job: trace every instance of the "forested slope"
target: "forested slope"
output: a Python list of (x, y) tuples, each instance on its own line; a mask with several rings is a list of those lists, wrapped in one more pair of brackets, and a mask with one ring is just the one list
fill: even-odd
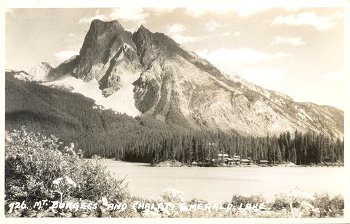
[(124, 114), (116, 114), (110, 110), (94, 109), (96, 105), (93, 101), (79, 94), (40, 85), (34, 82), (28, 82), (15, 79), (12, 74), (7, 73), (5, 88), (6, 130), (10, 131), (25, 126), (28, 131), (39, 132), (44, 135), (55, 135), (67, 144), (71, 142), (75, 143), (77, 149), (82, 149), (86, 158), (96, 154), (104, 157), (117, 158), (130, 161), (157, 162), (170, 159), (175, 159), (188, 164), (194, 161), (203, 161), (210, 158), (215, 158), (219, 152), (227, 152), (230, 156), (239, 155), (243, 158), (250, 157), (254, 162), (263, 159), (278, 163), (289, 161), (299, 164), (321, 163), (325, 161), (334, 162), (343, 161), (344, 146), (341, 140), (313, 132), (303, 134), (297, 130), (293, 133), (285, 132), (277, 136), (256, 137), (252, 136), (242, 136), (238, 133), (204, 129), (200, 130), (187, 129), (180, 125), (174, 125), (170, 126), (149, 116), (142, 116), (134, 118)]

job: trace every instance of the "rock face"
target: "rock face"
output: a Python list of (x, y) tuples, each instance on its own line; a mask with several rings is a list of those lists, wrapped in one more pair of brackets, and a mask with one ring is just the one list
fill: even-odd
[(94, 20), (91, 25), (80, 51), (80, 55), (54, 69), (51, 73), (53, 78), (69, 74), (86, 82), (93, 80), (98, 81), (99, 87), (105, 97), (122, 93), (131, 98), (137, 108), (142, 114), (152, 116), (167, 123), (184, 127), (217, 129), (261, 136), (268, 134), (278, 134), (285, 131), (293, 132), (297, 129), (301, 131), (311, 130), (339, 137), (343, 136), (344, 113), (336, 108), (308, 103), (298, 103), (286, 95), (262, 88), (234, 75), (224, 74), (206, 60), (199, 57), (194, 53), (185, 50), (169, 37), (161, 33), (153, 33), (142, 26), (133, 34), (125, 30), (117, 21), (105, 22)]
[(124, 29), (119, 23), (118, 21), (107, 22), (103, 22), (99, 20), (94, 20), (91, 24), (90, 28), (85, 38), (84, 43), (80, 51), (80, 58), (75, 76), (89, 82), (93, 79), (99, 80), (100, 88), (105, 96), (109, 96), (120, 89), (124, 85), (132, 79), (136, 79), (140, 72), (141, 66), (136, 54), (136, 47), (132, 40), (132, 34)]

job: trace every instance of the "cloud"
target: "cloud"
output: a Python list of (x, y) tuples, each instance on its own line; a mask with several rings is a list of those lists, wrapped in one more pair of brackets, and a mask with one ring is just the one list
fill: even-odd
[(208, 7), (204, 8), (187, 8), (186, 10), (187, 14), (193, 17), (197, 18), (202, 17), (209, 13), (221, 14), (225, 14), (234, 12), (243, 17), (252, 15), (253, 14), (257, 12), (258, 11), (250, 10), (249, 11), (249, 7), (243, 8), (232, 8), (228, 7), (224, 8), (220, 7)]
[(198, 18), (203, 16), (207, 14), (207, 13), (211, 13), (224, 14), (228, 11), (226, 10), (215, 10), (208, 8), (194, 8), (190, 7), (192, 8), (186, 8), (186, 14), (195, 18)]
[(187, 43), (194, 42), (204, 38), (205, 37), (197, 36), (191, 36), (184, 34), (186, 31), (187, 30), (185, 26), (181, 24), (175, 23), (176, 24), (169, 25), (168, 24), (166, 33), (173, 39), (178, 43), (182, 44)]
[(262, 4), (261, 4), (258, 2), (257, 2), (253, 4), (247, 4), (237, 5), (239, 6), (235, 7), (235, 11), (237, 12), (239, 16), (243, 17), (247, 17), (255, 14), (263, 12), (267, 10), (271, 7), (270, 5)]
[(146, 23), (146, 18), (150, 15), (142, 8), (125, 7), (121, 8), (114, 8), (111, 13), (106, 15), (104, 14), (100, 14), (99, 11), (96, 11), (96, 15), (92, 17), (84, 17), (79, 19), (79, 23), (91, 23), (94, 19), (107, 20), (112, 20), (125, 21), (130, 22), (137, 26), (141, 26), (139, 25)]
[(209, 31), (214, 31), (223, 26), (221, 24), (217, 22), (212, 20), (212, 21), (209, 22), (205, 24), (205, 28)]
[(79, 52), (74, 50), (65, 50), (58, 52), (54, 54), (58, 61), (63, 61), (67, 60), (76, 55), (79, 55)]
[(283, 71), (279, 69), (274, 67), (270, 68), (266, 68), (262, 67), (260, 68), (251, 68), (244, 70), (240, 73), (241, 76), (250, 81), (255, 82), (259, 82), (260, 84), (264, 82), (278, 82), (282, 80), (285, 76), (287, 74)]
[(285, 78), (287, 74), (286, 72), (276, 67), (272, 67), (258, 66), (260, 67), (238, 69), (236, 73), (240, 76), (248, 81), (265, 88), (285, 93), (290, 92), (294, 92), (292, 91), (287, 91), (287, 89), (290, 89), (290, 86), (283, 84), (285, 82)]
[(247, 17), (256, 14), (261, 13), (273, 8), (278, 8), (283, 9), (287, 11), (294, 11), (299, 9), (300, 7), (300, 3), (296, 3), (292, 1), (256, 1), (250, 2), (248, 1), (241, 4), (238, 4), (234, 6), (235, 11), (237, 12), (239, 16), (243, 17)]
[(106, 16), (107, 15), (98, 14), (92, 17), (83, 17), (79, 19), (79, 23), (90, 23), (94, 20), (97, 19), (107, 21), (105, 20), (110, 20), (110, 17)]
[(191, 42), (195, 42), (203, 38), (200, 37), (190, 36), (179, 34), (173, 34), (175, 35), (171, 35), (171, 38), (175, 40), (178, 43), (182, 44)]
[(225, 32), (223, 33), (219, 36), (224, 37), (229, 36), (233, 34), (230, 32)]
[(237, 31), (233, 33), (231, 32), (226, 32), (216, 35), (212, 35), (212, 37), (223, 37), (232, 36), (237, 37), (241, 36), (241, 32), (239, 31)]
[(174, 34), (178, 34), (182, 33), (186, 30), (185, 26), (181, 24), (175, 23), (176, 24), (168, 25), (167, 28), (167, 34), (171, 35)]
[(149, 13), (145, 12), (143, 8), (115, 8), (117, 9), (113, 9), (112, 13), (110, 15), (111, 18), (126, 21), (130, 21), (138, 25), (144, 24), (146, 21), (146, 19), (149, 15)]
[(321, 76), (322, 79), (332, 81), (343, 81), (344, 79), (344, 72), (342, 71), (334, 71), (332, 72), (326, 73)]
[(79, 36), (73, 33), (69, 33), (65, 39), (63, 40), (67, 43), (76, 43), (74, 42), (80, 43), (82, 42), (83, 38), (82, 36)]
[(271, 45), (288, 44), (288, 45), (297, 46), (304, 45), (305, 43), (300, 37), (288, 38), (278, 36), (277, 35), (272, 43), (271, 41)]
[[(187, 29), (183, 24), (175, 23), (176, 24), (168, 25), (167, 28), (166, 34), (168, 35), (177, 42), (181, 44), (194, 42), (210, 38), (218, 38), (232, 35), (233, 36), (239, 36), (241, 35), (239, 31), (238, 31), (234, 33), (231, 32), (217, 33), (206, 35), (196, 36), (186, 35)], [(207, 28), (214, 30), (214, 27), (217, 28), (222, 25), (216, 24), (215, 26), (212, 20), (211, 22), (207, 23), (208, 26)]]
[(280, 16), (276, 17), (272, 23), (272, 25), (280, 25), (301, 26), (311, 26), (317, 29), (318, 30), (327, 30), (337, 25), (338, 24), (334, 21), (337, 19), (342, 17), (342, 14), (338, 12), (327, 16), (319, 16), (314, 12), (304, 12), (306, 13), (293, 14), (286, 16)]
[(235, 33), (232, 35), (236, 37), (241, 36), (241, 32), (237, 31), (235, 32), (233, 32)]
[(290, 57), (293, 55), (282, 52), (273, 53), (271, 54), (254, 50), (250, 48), (230, 49), (224, 48), (220, 48), (211, 51), (205, 50), (200, 50), (196, 51), (197, 54), (205, 58), (223, 70), (234, 71), (237, 66), (248, 65), (252, 65), (261, 63), (265, 62), (269, 62), (273, 60), (283, 58)]
[(198, 8), (187, 8), (186, 10), (187, 14), (193, 17), (197, 18), (205, 16), (205, 15), (210, 13), (219, 14), (236, 13), (240, 16), (242, 17), (246, 17), (254, 14), (260, 12), (264, 11), (268, 9), (268, 7), (264, 7), (256, 8), (250, 6), (246, 7), (243, 6), (239, 7), (236, 6), (235, 8), (229, 7), (224, 8), (220, 7), (216, 7)]
[(251, 16), (255, 14), (264, 12), (272, 8), (280, 8), (285, 10), (290, 11), (296, 10), (300, 8), (300, 2), (295, 3), (291, 1), (253, 1), (229, 1), (223, 2), (219, 4), (215, 2), (211, 2), (201, 1), (201, 4), (196, 7), (188, 7), (186, 10), (187, 14), (193, 17), (200, 17), (204, 16), (209, 13), (221, 14), (234, 13), (241, 17), (247, 17)]
[(217, 33), (209, 35), (195, 36), (185, 35), (181, 32), (182, 33), (170, 35), (175, 41), (181, 44), (183, 43), (187, 43), (194, 42), (207, 39), (214, 38), (220, 38), (230, 36), (238, 37), (242, 35), (241, 34), (239, 31), (237, 31), (233, 33), (231, 32)]

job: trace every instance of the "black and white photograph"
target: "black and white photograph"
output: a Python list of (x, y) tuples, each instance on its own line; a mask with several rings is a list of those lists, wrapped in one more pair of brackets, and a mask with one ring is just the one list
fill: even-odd
[(60, 4), (53, 1), (2, 1), (3, 21), (3, 85), (2, 156), (4, 182), (2, 219), (7, 223), (34, 221), (38, 218), (49, 218), (47, 222), (58, 222), (72, 218), (103, 220), (98, 218), (150, 221), (159, 217), (162, 223), (168, 220), (189, 221), (208, 217), (207, 222), (220, 221), (255, 220), (259, 223), (277, 219), (316, 222), (342, 223), (349, 221), (348, 210), (349, 117), (349, 68), (347, 62), (349, 50), (349, 1), (237, 1), (233, 0), (149, 1), (92, 1), (85, 5), (83, 1), (66, 1)]

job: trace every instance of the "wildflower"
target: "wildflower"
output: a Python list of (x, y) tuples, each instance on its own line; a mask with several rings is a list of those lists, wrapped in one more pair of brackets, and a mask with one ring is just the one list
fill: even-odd
[(106, 196), (102, 197), (101, 201), (102, 199), (102, 205), (107, 206), (108, 206), (108, 201), (106, 197), (104, 197)]
[(10, 137), (12, 136), (6, 135), (5, 136), (5, 141), (9, 143), (10, 143), (14, 140)]
[(165, 189), (162, 193), (161, 197), (166, 201), (177, 203), (183, 203), (184, 201), (183, 195), (184, 193), (175, 189), (171, 188)]
[(63, 176), (65, 177), (62, 177), (55, 179), (52, 183), (57, 186), (60, 186), (61, 183), (64, 184), (68, 185), (70, 187), (75, 187), (77, 186), (75, 182), (69, 177), (67, 176)]
[(161, 218), (161, 215), (158, 213), (154, 211), (151, 211), (147, 209), (147, 210), (142, 211), (141, 213), (142, 217), (147, 218)]
[(64, 192), (69, 190), (72, 186), (73, 188), (77, 187), (77, 185), (70, 177), (66, 176), (55, 179), (53, 182), (52, 182), (56, 189), (57, 189), (56, 191), (60, 194), (61, 198), (61, 202), (62, 202), (63, 194)]
[[(284, 191), (279, 194), (279, 197), (284, 199), (290, 206), (290, 209), (292, 213), (292, 217), (302, 217), (303, 213), (308, 215), (313, 208), (313, 207), (310, 203), (306, 202), (313, 200), (313, 197), (309, 194), (305, 192), (295, 189), (296, 190)], [(295, 205), (294, 203), (298, 203), (299, 207), (293, 207), (293, 203)]]

